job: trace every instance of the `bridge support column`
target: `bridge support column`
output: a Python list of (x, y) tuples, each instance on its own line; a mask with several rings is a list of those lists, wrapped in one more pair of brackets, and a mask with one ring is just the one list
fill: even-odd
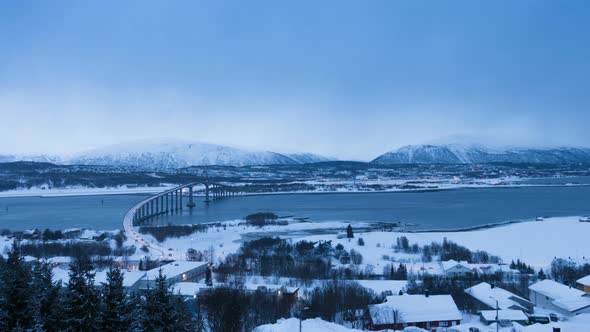
[(166, 194), (165, 197), (165, 213), (168, 214), (169, 212), (169, 194)]
[(186, 205), (190, 208), (196, 207), (195, 206), (193, 194), (193, 188), (191, 185), (189, 188), (189, 203)]
[(182, 188), (180, 189), (179, 190), (179, 200), (180, 198), (179, 207), (181, 211), (183, 208), (183, 188)]
[(159, 197), (157, 197), (154, 199), (155, 203), (155, 215), (158, 215), (159, 213)]
[(208, 203), (209, 203), (210, 199), (209, 194), (209, 185), (207, 182), (205, 185), (205, 202)]

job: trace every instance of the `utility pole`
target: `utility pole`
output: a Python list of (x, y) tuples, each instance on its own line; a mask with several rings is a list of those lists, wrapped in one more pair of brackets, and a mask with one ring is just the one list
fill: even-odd
[(490, 298), (496, 301), (496, 332), (499, 332), (499, 305), (498, 300), (491, 296), (490, 297)]

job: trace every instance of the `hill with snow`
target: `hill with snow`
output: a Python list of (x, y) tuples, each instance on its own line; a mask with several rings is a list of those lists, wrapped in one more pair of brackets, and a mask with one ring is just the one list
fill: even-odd
[(328, 158), (307, 153), (287, 155), (274, 152), (242, 149), (219, 145), (172, 140), (142, 141), (120, 144), (88, 151), (78, 154), (66, 161), (69, 164), (122, 166), (143, 168), (164, 169), (182, 168), (192, 166), (207, 166), (211, 165), (230, 166), (275, 165), (294, 165), (322, 161)]
[(63, 163), (63, 159), (59, 156), (47, 155), (23, 155), (9, 154), (0, 155), (0, 163), (4, 163), (24, 161), (29, 162), (38, 162), (58, 164)]
[(481, 145), (441, 144), (443, 145), (411, 145), (405, 146), (394, 151), (388, 152), (374, 159), (371, 163), (380, 164), (437, 164), (435, 163), (450, 164), (488, 163), (495, 162), (528, 163), (564, 164), (575, 163), (590, 163), (590, 149), (586, 148), (559, 147), (555, 148), (531, 148), (515, 147), (493, 148)]

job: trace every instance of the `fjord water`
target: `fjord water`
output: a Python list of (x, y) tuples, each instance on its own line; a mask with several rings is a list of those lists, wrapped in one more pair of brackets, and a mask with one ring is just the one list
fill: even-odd
[[(420, 230), (433, 229), (459, 229), (509, 221), (524, 220), (542, 216), (590, 215), (590, 186), (544, 186), (538, 187), (463, 189), (423, 192), (364, 193), (294, 194), (258, 195), (237, 197), (205, 204), (200, 197), (196, 199), (198, 206), (191, 211), (186, 207), (182, 214), (159, 217), (156, 224), (188, 224), (239, 219), (251, 213), (266, 211), (274, 212), (282, 216), (291, 216), (307, 218), (312, 221), (331, 221), (335, 220), (381, 222), (399, 222), (417, 224), (410, 229)], [(0, 198), (0, 227), (15, 230), (38, 228), (64, 229), (77, 227), (110, 230), (122, 228), (122, 219), (128, 208), (147, 196), (144, 195), (105, 195), (99, 196)]]

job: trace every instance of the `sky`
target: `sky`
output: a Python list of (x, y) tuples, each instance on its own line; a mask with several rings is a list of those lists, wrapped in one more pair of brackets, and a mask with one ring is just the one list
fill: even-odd
[(545, 146), (568, 145), (589, 146), (590, 106), (590, 1), (408, 1), (148, 1), (22, 1), (0, 1), (0, 153), (28, 153), (67, 154), (121, 142), (164, 137), (281, 152), (307, 151), (344, 159), (367, 160), (404, 145), (445, 141), (445, 137), (470, 137), (478, 143)]

